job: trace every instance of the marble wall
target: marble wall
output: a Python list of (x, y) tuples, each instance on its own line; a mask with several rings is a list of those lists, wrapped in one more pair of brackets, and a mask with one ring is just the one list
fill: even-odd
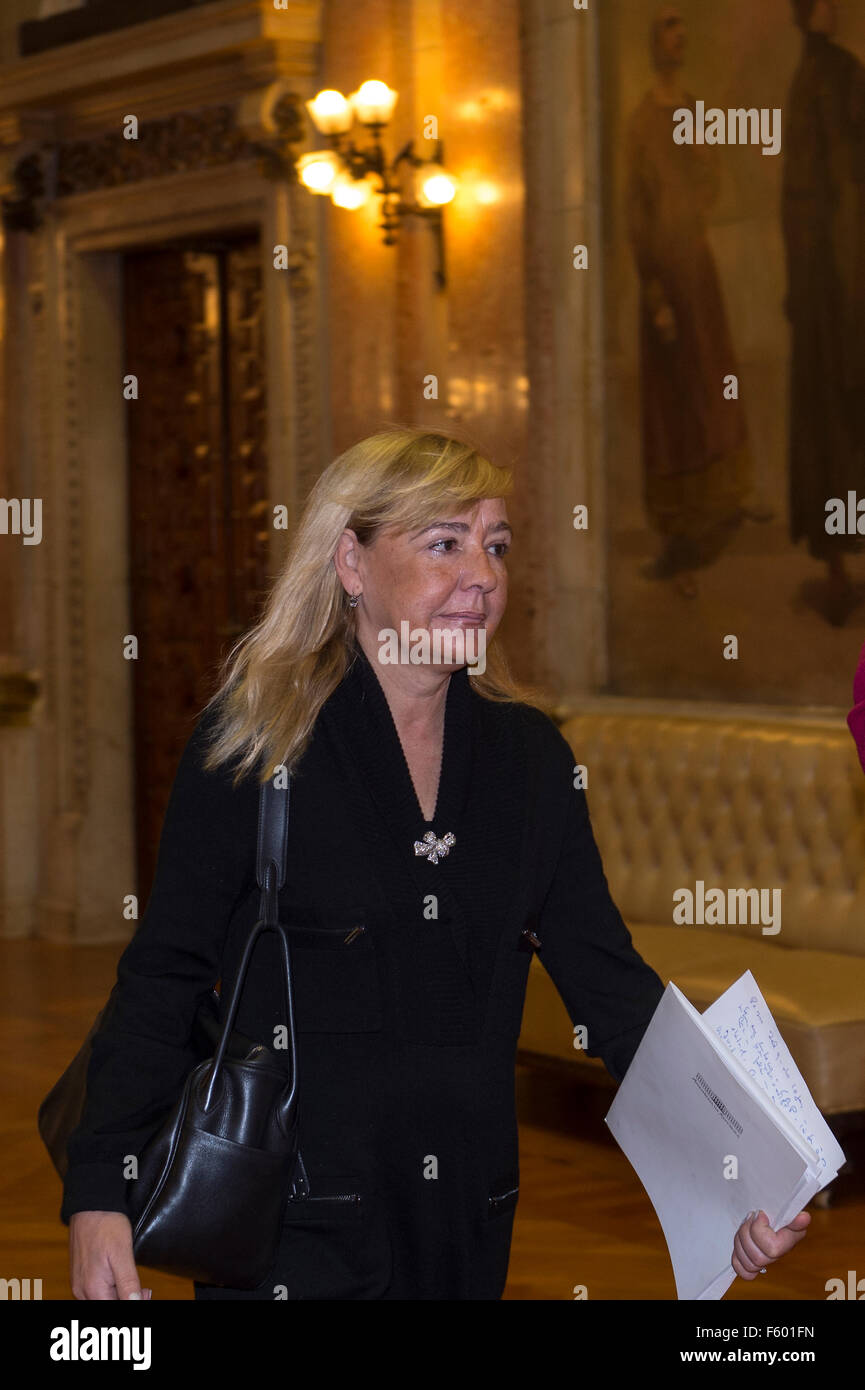
[[(333, 0), (326, 6), (321, 84), (349, 92), (369, 77), (384, 80), (401, 94), (385, 139), (391, 156), (411, 138), (420, 154), (433, 152), (423, 135), (425, 116), (436, 115), (446, 164), (459, 180), (458, 198), (445, 211), (446, 292), (439, 291), (434, 280), (434, 244), (429, 228), (416, 218), (404, 222), (396, 248), (382, 245), (376, 203), (351, 213), (321, 202), (329, 420), (333, 455), (387, 423), (398, 422), (451, 428), (468, 435), (492, 459), (515, 469), (519, 488), (510, 510), (517, 534), (512, 562), (512, 600), (502, 633), (520, 673), (531, 676), (531, 602), (526, 581), (531, 562), (528, 519), (531, 466), (526, 446), (527, 380), (523, 293), (524, 221), (521, 127), (522, 119), (519, 5), (482, 0), (468, 8), (458, 0), (372, 0), (360, 8), (349, 0)], [(438, 400), (424, 399), (424, 377), (438, 377)]]

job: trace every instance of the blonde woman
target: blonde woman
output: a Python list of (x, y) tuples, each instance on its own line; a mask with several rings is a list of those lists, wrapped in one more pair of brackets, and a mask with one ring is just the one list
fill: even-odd
[[(258, 782), (283, 763), (293, 774), (286, 882), (279, 909), (292, 949), (298, 1035), (301, 1143), (311, 1197), (288, 1204), (277, 1261), (255, 1292), (195, 1286), (200, 1299), (498, 1299), (504, 1289), (519, 1182), (514, 1086), (515, 1052), (532, 949), (538, 949), (575, 1022), (586, 1025), (590, 1050), (621, 1080), (662, 993), (661, 979), (638, 955), (607, 889), (583, 791), (574, 788), (574, 754), (549, 718), (518, 690), (493, 639), (506, 605), (509, 474), (452, 437), (413, 429), (390, 429), (358, 443), (330, 465), (313, 489), (295, 543), (260, 621), (241, 641), (181, 760), (164, 826), (154, 887), (145, 916), (120, 961), (116, 1015), (94, 1044), (85, 1122), (71, 1139), (62, 1215), (71, 1225), (72, 1290), (79, 1299), (141, 1298), (125, 1204), (124, 1154), (139, 1151), (141, 1116), (171, 1102), (182, 1086), (195, 1007), (217, 979), (230, 983), (256, 912), (255, 847)], [(236, 1027), (266, 1044), (283, 1017), (273, 935), (258, 942)], [(755, 1222), (743, 1224), (740, 1272), (747, 1278), (800, 1237), (791, 1231), (754, 1243)], [(445, 629), (487, 646), (476, 673), (430, 640)], [(426, 661), (403, 661), (386, 634), (406, 632), (430, 638)]]

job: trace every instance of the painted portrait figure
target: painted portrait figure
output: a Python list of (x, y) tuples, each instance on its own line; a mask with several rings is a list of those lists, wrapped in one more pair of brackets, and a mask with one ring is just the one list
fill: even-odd
[(642, 418), (643, 498), (650, 527), (663, 538), (662, 552), (646, 572), (651, 578), (673, 578), (678, 590), (690, 597), (697, 593), (696, 570), (716, 560), (743, 519), (768, 520), (772, 514), (755, 490), (745, 411), (737, 393), (725, 395), (725, 379), (739, 374), (717, 270), (707, 235), (707, 216), (717, 199), (719, 179), (718, 151), (705, 146), (676, 144), (673, 139), (674, 111), (696, 106), (695, 97), (680, 83), (686, 43), (686, 26), (678, 8), (666, 5), (656, 15), (650, 27), (651, 56), (657, 79), (629, 119), (626, 134), (626, 200), (628, 233), (640, 281), (640, 367)]
[(865, 495), (865, 68), (853, 54), (833, 42), (837, 18), (837, 0), (793, 0), (793, 16), (802, 31), (803, 48), (785, 107), (782, 219), (787, 262), (787, 296), (785, 306), (791, 329), (789, 448), (789, 483), (791, 540), (806, 543), (810, 555), (828, 566), (824, 611), (832, 623), (841, 624), (856, 601), (844, 556), (863, 547), (858, 535), (826, 533), (826, 504), (829, 498), (846, 498), (849, 490)]

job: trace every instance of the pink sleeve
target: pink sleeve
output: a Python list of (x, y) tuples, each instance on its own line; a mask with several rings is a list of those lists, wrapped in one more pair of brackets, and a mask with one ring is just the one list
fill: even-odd
[(848, 726), (856, 744), (860, 763), (865, 773), (865, 644), (862, 645), (853, 684), (854, 705), (847, 717)]

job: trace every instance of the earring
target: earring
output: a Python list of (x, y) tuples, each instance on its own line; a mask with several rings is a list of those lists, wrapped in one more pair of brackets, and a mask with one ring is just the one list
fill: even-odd
[(355, 609), (359, 601), (360, 594), (356, 593), (349, 597), (349, 606)]

